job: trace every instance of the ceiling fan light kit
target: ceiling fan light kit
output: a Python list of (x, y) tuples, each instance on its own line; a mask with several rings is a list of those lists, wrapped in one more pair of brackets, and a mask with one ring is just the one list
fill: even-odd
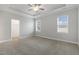
[(27, 5), (31, 7), (30, 11), (31, 10), (32, 10), (36, 12), (40, 10), (44, 10), (44, 8), (40, 8), (41, 4), (29, 4)]
[(38, 11), (39, 10), (39, 6), (34, 6), (31, 8), (35, 11)]

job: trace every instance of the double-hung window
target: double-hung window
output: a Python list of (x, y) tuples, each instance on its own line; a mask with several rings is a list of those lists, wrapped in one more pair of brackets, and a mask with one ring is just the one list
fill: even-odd
[(68, 19), (69, 21), (68, 16), (59, 16), (57, 19), (57, 32), (64, 33), (68, 33)]

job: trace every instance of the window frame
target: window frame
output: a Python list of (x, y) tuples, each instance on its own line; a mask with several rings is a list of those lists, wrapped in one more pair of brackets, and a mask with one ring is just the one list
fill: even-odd
[[(69, 16), (67, 15), (62, 15), (57, 17), (57, 33), (65, 33), (65, 34), (69, 33)], [(58, 21), (59, 21), (59, 17), (62, 17), (60, 16), (65, 16), (67, 17), (67, 22), (66, 27), (67, 25), (67, 31), (66, 32), (64, 31), (58, 31), (59, 26)]]
[[(36, 32), (41, 32), (41, 20), (36, 20)], [(37, 28), (39, 25), (40, 29)], [(39, 23), (39, 24), (38, 25), (38, 23)]]

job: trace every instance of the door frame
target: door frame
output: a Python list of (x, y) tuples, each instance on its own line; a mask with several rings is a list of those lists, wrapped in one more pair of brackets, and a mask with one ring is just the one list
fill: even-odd
[(16, 19), (11, 19), (11, 41), (12, 39), (12, 20), (18, 20), (19, 22), (19, 37), (20, 35), (20, 20)]

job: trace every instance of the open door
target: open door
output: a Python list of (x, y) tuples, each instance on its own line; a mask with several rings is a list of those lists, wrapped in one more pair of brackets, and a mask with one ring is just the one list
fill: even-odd
[(20, 21), (18, 20), (12, 19), (11, 22), (11, 39), (16, 38), (18, 38), (20, 34)]

